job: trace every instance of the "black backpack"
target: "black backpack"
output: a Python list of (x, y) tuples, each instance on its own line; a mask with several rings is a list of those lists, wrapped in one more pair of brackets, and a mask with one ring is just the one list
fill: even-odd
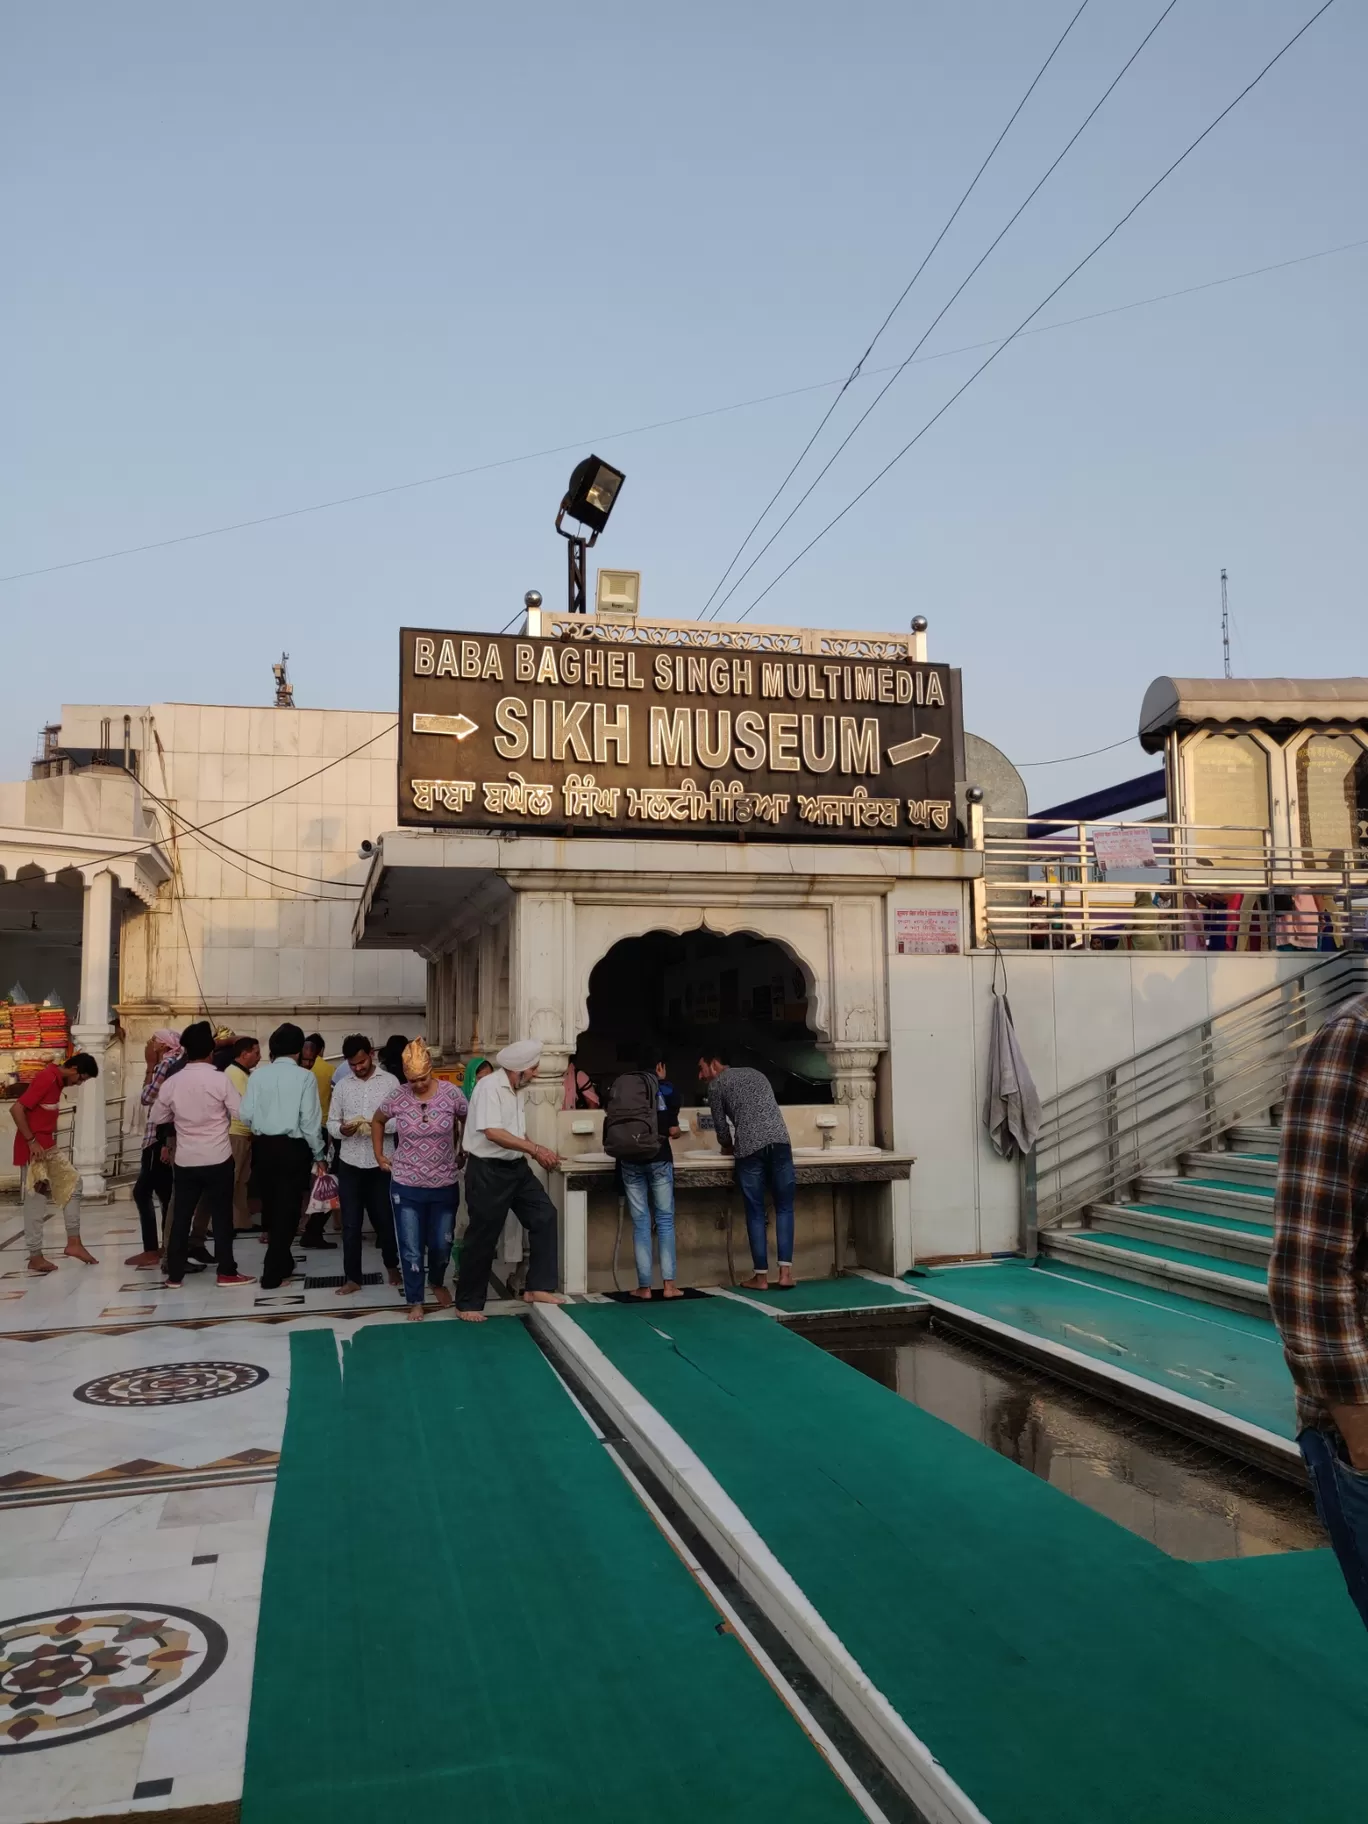
[(603, 1149), (610, 1156), (622, 1162), (649, 1163), (659, 1154), (661, 1144), (657, 1118), (658, 1085), (654, 1075), (642, 1072), (628, 1072), (615, 1079), (609, 1091), (603, 1122)]

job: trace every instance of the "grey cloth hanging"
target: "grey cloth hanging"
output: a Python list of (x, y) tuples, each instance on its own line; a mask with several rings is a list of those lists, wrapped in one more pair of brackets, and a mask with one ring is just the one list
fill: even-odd
[(1005, 990), (998, 991), (995, 966), (993, 986), (993, 1008), (988, 1066), (988, 1087), (982, 1115), (994, 1147), (1001, 1156), (1008, 1159), (1033, 1151), (1041, 1124), (1041, 1103), (1017, 1036)]

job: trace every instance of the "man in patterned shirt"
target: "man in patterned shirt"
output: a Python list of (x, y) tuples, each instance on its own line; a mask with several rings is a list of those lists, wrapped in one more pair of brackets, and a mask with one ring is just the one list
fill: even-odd
[(1284, 1105), (1275, 1205), (1275, 1233), (1269, 1280), (1270, 1302), (1297, 1393), (1298, 1442), (1311, 1477), (1319, 1511), (1355, 1603), (1368, 1626), (1368, 994), (1351, 1001), (1312, 1037), (1290, 1079)]
[(750, 1289), (764, 1289), (769, 1286), (765, 1192), (767, 1185), (774, 1204), (779, 1276), (777, 1290), (793, 1289), (795, 1175), (790, 1137), (768, 1077), (753, 1068), (732, 1066), (716, 1056), (699, 1058), (699, 1080), (705, 1085), (720, 1151), (734, 1157), (736, 1178), (742, 1194), (754, 1276), (743, 1283)]

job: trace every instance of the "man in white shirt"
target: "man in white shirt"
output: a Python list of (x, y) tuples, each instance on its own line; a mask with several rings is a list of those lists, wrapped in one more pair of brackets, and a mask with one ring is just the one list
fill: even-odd
[(530, 1249), (525, 1302), (563, 1303), (555, 1288), (558, 1276), (557, 1214), (553, 1202), (530, 1168), (530, 1158), (549, 1171), (559, 1163), (558, 1154), (527, 1139), (525, 1117), (519, 1092), (534, 1079), (542, 1048), (540, 1041), (526, 1040), (507, 1046), (495, 1056), (495, 1070), (474, 1084), (465, 1130), (468, 1225), (462, 1247), (456, 1294), (457, 1317), (467, 1322), (483, 1322), (489, 1276), (498, 1240), (510, 1211), (526, 1229)]
[(337, 1296), (353, 1295), (362, 1288), (362, 1218), (369, 1215), (392, 1287), (401, 1282), (388, 1174), (376, 1163), (371, 1138), (371, 1118), (383, 1101), (401, 1085), (379, 1065), (369, 1037), (356, 1033), (344, 1039), (342, 1048), (347, 1074), (340, 1069), (333, 1076), (327, 1130), (339, 1142), (336, 1165), (341, 1213), (344, 1282), (337, 1290)]
[(176, 1132), (173, 1200), (166, 1250), (166, 1286), (177, 1290), (184, 1280), (192, 1217), (202, 1197), (209, 1204), (219, 1285), (242, 1286), (253, 1282), (237, 1272), (234, 1256), (233, 1207), (234, 1164), (230, 1142), (230, 1122), (239, 1114), (240, 1098), (235, 1085), (210, 1062), (214, 1046), (213, 1029), (206, 1020), (188, 1026), (182, 1036), (186, 1064), (162, 1084), (151, 1118), (154, 1127), (173, 1122)]

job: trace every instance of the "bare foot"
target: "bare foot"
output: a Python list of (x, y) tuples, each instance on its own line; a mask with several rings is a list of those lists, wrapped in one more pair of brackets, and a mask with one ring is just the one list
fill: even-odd
[(29, 1256), (28, 1267), (30, 1272), (42, 1274), (58, 1271), (56, 1264), (40, 1253)]
[(666, 1280), (663, 1285), (663, 1295), (666, 1299), (679, 1298), (684, 1296), (674, 1280)]
[(87, 1249), (79, 1238), (73, 1238), (67, 1242), (64, 1251), (65, 1255), (91, 1265), (99, 1264), (96, 1257)]
[(387, 1275), (388, 1284), (392, 1287), (399, 1288), (402, 1284), (402, 1276), (401, 1271), (397, 1268), (388, 1268)]
[(768, 1276), (767, 1272), (757, 1272), (752, 1278), (742, 1283), (744, 1289), (768, 1290), (769, 1286)]
[(123, 1264), (128, 1267), (141, 1268), (148, 1268), (157, 1266), (161, 1264), (161, 1256), (156, 1250), (141, 1252), (125, 1259)]
[(778, 1284), (780, 1289), (792, 1289), (795, 1285), (795, 1278), (791, 1267), (781, 1266), (779, 1272), (779, 1279)]
[(408, 1321), (423, 1321), (425, 1314), (425, 1310), (422, 1304), (407, 1306), (406, 1315)]
[(357, 1293), (362, 1289), (359, 1283), (348, 1280), (336, 1289), (336, 1296), (348, 1296)]
[(557, 1305), (561, 1305), (568, 1302), (565, 1296), (552, 1292), (527, 1290), (522, 1293), (523, 1302), (534, 1303), (543, 1303)]
[(650, 1287), (639, 1287), (632, 1292), (631, 1296), (635, 1299), (643, 1301), (649, 1301), (652, 1295)]
[(469, 1310), (457, 1310), (457, 1316), (459, 1320), (469, 1323), (483, 1323), (486, 1319), (486, 1315), (483, 1311)]
[(449, 1288), (442, 1286), (434, 1289), (435, 1298), (438, 1307), (443, 1309), (451, 1307), (453, 1303), (453, 1294)]

